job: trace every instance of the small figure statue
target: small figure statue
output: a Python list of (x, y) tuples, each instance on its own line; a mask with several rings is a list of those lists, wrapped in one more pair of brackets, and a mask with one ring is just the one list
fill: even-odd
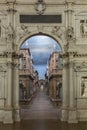
[(81, 92), (83, 97), (87, 97), (87, 81), (84, 81), (82, 87), (82, 92)]
[(67, 40), (73, 40), (74, 36), (74, 32), (73, 27), (68, 27), (67, 32)]

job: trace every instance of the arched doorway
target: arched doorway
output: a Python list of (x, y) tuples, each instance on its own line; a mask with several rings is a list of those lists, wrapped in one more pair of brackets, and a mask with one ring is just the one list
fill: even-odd
[[(20, 49), (20, 54), (22, 57), (22, 59), (20, 59), (20, 66), (19, 73), (20, 71), (19, 80), (19, 90), (21, 90), (21, 92), (19, 94), (21, 98), (20, 99), (21, 103), (30, 101), (35, 92), (34, 90), (37, 90), (37, 86), (42, 92), (42, 85), (43, 85), (46, 91), (46, 94), (49, 94), (50, 98), (54, 105), (58, 106), (61, 104), (62, 100), (62, 94), (61, 90), (62, 86), (62, 50), (59, 44), (56, 40), (51, 37), (50, 36), (37, 34), (32, 36), (23, 43)], [(29, 66), (28, 64), (24, 64), (24, 66), (22, 69), (23, 64), (27, 58), (31, 60), (32, 66), (34, 62), (34, 69), (36, 69), (35, 72), (37, 71), (39, 75), (34, 79), (33, 75), (34, 73), (33, 69), (29, 62)], [(39, 73), (44, 73), (43, 75), (45, 76), (41, 77), (43, 76)], [(31, 71), (32, 70), (32, 73), (28, 73), (27, 72)], [(43, 72), (41, 72), (41, 66)], [(24, 95), (24, 94), (26, 90), (26, 95)], [(33, 58), (33, 63), (32, 61)], [(22, 97), (21, 95), (22, 92)], [(21, 63), (22, 61), (22, 65)], [(32, 69), (30, 69), (31, 67)], [(44, 71), (43, 69), (44, 67)], [(45, 74), (44, 72), (45, 70)], [(26, 76), (26, 72), (27, 74)], [(53, 83), (53, 87), (52, 85)]]

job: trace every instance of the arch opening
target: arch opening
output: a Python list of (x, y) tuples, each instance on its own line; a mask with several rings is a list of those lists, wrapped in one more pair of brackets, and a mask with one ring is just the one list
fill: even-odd
[[(27, 104), (30, 99), (31, 101), (32, 96), (36, 94), (39, 91), (43, 91), (48, 95), (50, 96), (51, 100), (54, 100), (53, 103), (55, 105), (61, 106), (60, 105), (62, 101), (62, 49), (60, 45), (56, 40), (51, 37), (47, 35), (41, 34), (36, 34), (38, 35), (33, 35), (24, 41), (20, 47), (20, 56), (19, 63), (20, 61), (19, 74), (19, 89), (20, 105), (23, 103), (27, 102)], [(53, 84), (53, 88), (52, 86)], [(59, 100), (60, 98), (60, 102)]]

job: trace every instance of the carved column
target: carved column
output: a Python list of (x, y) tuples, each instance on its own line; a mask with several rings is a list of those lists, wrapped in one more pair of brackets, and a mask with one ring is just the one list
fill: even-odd
[(19, 72), (18, 67), (19, 67), (18, 63), (18, 59), (17, 60), (16, 59), (14, 63), (13, 67), (14, 65), (13, 71), (14, 69), (13, 78), (13, 107), (14, 111), (13, 109), (13, 115), (14, 121), (20, 121), (20, 117), (19, 110), (20, 110), (19, 105)]
[(69, 77), (68, 72), (68, 57), (64, 56), (63, 59), (63, 71), (62, 76), (63, 74), (62, 81), (62, 86), (63, 84), (62, 89), (62, 93), (63, 97), (62, 98), (62, 110), (61, 113), (62, 111), (61, 116), (61, 121), (67, 121), (68, 119), (68, 105), (69, 95), (69, 91), (68, 78)]
[(71, 25), (72, 27), (72, 11), (73, 13), (72, 4), (74, 3), (70, 2), (67, 2), (67, 20), (69, 28)]
[(14, 31), (15, 25), (15, 18), (14, 18), (16, 10), (14, 9), (15, 1), (12, 2), (8, 1), (8, 10), (7, 10), (9, 18), (9, 24), (7, 28), (7, 35), (6, 33), (7, 36), (6, 37), (8, 44), (9, 42), (8, 47), (8, 51), (9, 49), (14, 50), (14, 46), (15, 40), (14, 42), (15, 38), (15, 29)]
[(73, 54), (70, 54), (69, 59), (70, 57), (69, 62), (69, 109), (68, 122), (71, 123), (77, 123), (76, 111), (75, 104), (75, 96), (74, 83), (74, 67), (72, 59), (73, 59)]
[(7, 79), (7, 94), (5, 108), (5, 113), (4, 111), (5, 115), (3, 121), (5, 123), (13, 123), (12, 114), (12, 109), (13, 111), (12, 104), (12, 62), (10, 61), (8, 61), (7, 66), (7, 76), (8, 74)]

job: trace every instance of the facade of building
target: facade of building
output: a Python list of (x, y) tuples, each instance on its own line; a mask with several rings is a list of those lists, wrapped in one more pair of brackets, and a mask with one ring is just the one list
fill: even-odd
[(49, 67), (48, 71), (49, 85), (49, 93), (51, 100), (54, 102), (55, 106), (56, 104), (60, 104), (62, 100), (62, 68), (63, 70), (62, 61), (62, 53), (60, 52), (53, 52), (50, 57), (49, 61), (49, 65), (48, 69)]
[(44, 90), (45, 86), (45, 80), (43, 79), (41, 79), (38, 81), (39, 85), (39, 88), (42, 92)]
[(62, 89), (63, 87), (62, 96), (62, 100), (61, 117), (60, 121), (66, 121), (69, 123), (76, 123), (79, 121), (87, 121), (87, 90), (86, 92), (87, 84), (87, 29), (87, 0), (45, 0), (45, 5), (42, 4), (44, 3), (36, 4), (37, 0), (1, 0), (0, 3), (0, 120), (4, 123), (12, 123), (15, 121), (20, 121), (20, 117), (19, 96), (19, 72), (18, 68), (19, 64), (19, 53), (21, 44), (28, 38), (34, 35), (39, 34), (47, 35), (53, 38), (60, 43), (62, 49), (63, 59), (63, 68)]
[(35, 74), (33, 66), (33, 62), (31, 58), (30, 50), (26, 48), (22, 48), (24, 49), (20, 49), (20, 53), (19, 64), (19, 95), (20, 99), (19, 100), (23, 102), (23, 101), (26, 102), (24, 101), (29, 101), (31, 98), (35, 90), (34, 86)]

